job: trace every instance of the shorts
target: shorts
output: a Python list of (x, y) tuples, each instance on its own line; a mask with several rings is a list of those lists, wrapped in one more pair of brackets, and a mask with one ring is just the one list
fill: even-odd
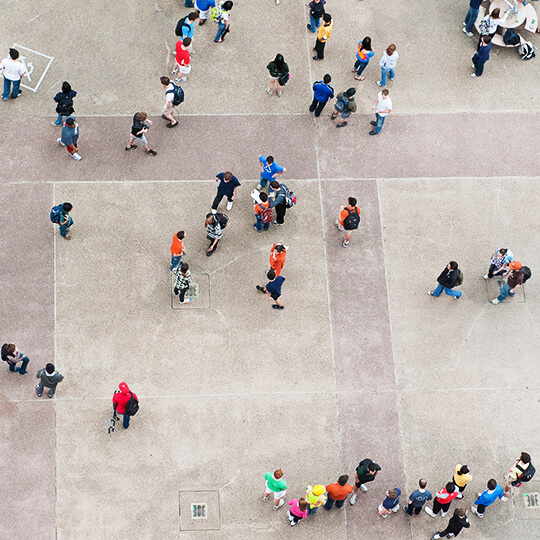
[(187, 66), (179, 65), (179, 69), (180, 73), (181, 73), (185, 75), (189, 74), (191, 71), (191, 65)]
[[(166, 103), (163, 108), (162, 113), (163, 114), (167, 114), (167, 112), (172, 112), (175, 110), (175, 106), (174, 106), (172, 101), (170, 102), (166, 102)], [(170, 105), (170, 110), (169, 107), (169, 103)]]
[(273, 77), (275, 76), (269, 75), (270, 80), (274, 81), (278, 81), (279, 77), (277, 76)]
[(277, 492), (272, 491), (268, 486), (268, 482), (266, 482), (266, 488), (265, 493), (272, 493), (275, 499), (280, 499), (284, 497), (286, 493), (287, 490), (285, 490)]
[(144, 134), (139, 137), (132, 135), (130, 136), (134, 137), (135, 140), (139, 141), (142, 146), (147, 146), (148, 144), (148, 142)]
[(276, 301), (280, 298), (280, 295), (276, 295), (272, 293), (270, 295), (273, 300)]
[(349, 112), (345, 111), (341, 113), (341, 117), (342, 119), (346, 119), (350, 117), (351, 116), (351, 112)]
[(211, 8), (208, 9), (204, 11), (199, 11), (199, 18), (200, 20), (204, 20), (208, 19), (210, 14)]

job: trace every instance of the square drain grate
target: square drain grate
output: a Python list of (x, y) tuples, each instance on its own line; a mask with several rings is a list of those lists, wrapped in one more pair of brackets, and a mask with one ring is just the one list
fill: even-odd
[(220, 503), (219, 493), (216, 489), (215, 491), (179, 491), (179, 498), (180, 531), (215, 531), (221, 529)]
[(529, 509), (536, 508), (540, 508), (540, 493), (536, 492), (534, 493), (529, 493), (524, 494), (525, 503), (525, 507)]

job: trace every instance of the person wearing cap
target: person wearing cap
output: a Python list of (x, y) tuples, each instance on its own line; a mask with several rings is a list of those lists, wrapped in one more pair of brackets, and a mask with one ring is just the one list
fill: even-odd
[(326, 486), (327, 496), (327, 500), (323, 507), (328, 511), (332, 509), (335, 502), (337, 508), (341, 508), (344, 504), (347, 497), (353, 490), (352, 485), (348, 484), (349, 475), (341, 475), (337, 480), (337, 482)]
[(392, 110), (392, 102), (389, 97), (389, 93), (388, 89), (384, 88), (381, 92), (378, 93), (377, 98), (371, 109), (375, 112), (376, 120), (370, 122), (374, 129), (369, 132), (369, 135), (378, 135), (382, 130), (386, 117)]
[(457, 300), (464, 294), (460, 291), (455, 291), (452, 289), (456, 286), (459, 274), (458, 269), (458, 263), (454, 261), (450, 261), (446, 267), (437, 278), (438, 284), (437, 288), (428, 292), (428, 294), (435, 297), (439, 297), (443, 290), (447, 295), (452, 296)]
[(488, 273), (484, 275), (484, 279), (487, 280), (492, 278), (496, 275), (500, 274), (506, 271), (510, 263), (514, 258), (512, 251), (506, 248), (497, 248), (491, 257), (490, 266), (488, 270)]
[(517, 261), (512, 261), (509, 265), (509, 270), (502, 275), (508, 280), (501, 288), (499, 292), (499, 296), (490, 302), (495, 305), (500, 303), (505, 300), (509, 296), (514, 296), (518, 289), (523, 285), (524, 279), (521, 262)]
[(308, 486), (306, 490), (306, 499), (308, 504), (307, 509), (307, 514), (310, 515), (316, 513), (318, 507), (324, 505), (327, 499), (325, 492), (325, 487), (322, 485), (316, 485), (314, 486)]
[(337, 96), (337, 100), (334, 106), (334, 110), (330, 119), (334, 121), (338, 114), (342, 114), (340, 120), (335, 127), (345, 127), (347, 124), (346, 119), (350, 117), (352, 113), (356, 112), (357, 106), (353, 96), (355, 95), (356, 89), (351, 87), (344, 92), (340, 92)]
[(469, 467), (466, 465), (457, 464), (455, 468), (455, 473), (452, 479), (453, 483), (458, 487), (459, 491), (457, 498), (459, 499), (463, 498), (463, 492), (465, 489), (467, 484), (472, 478)]
[(352, 496), (349, 503), (353, 506), (356, 502), (359, 487), (363, 492), (367, 492), (368, 488), (365, 484), (374, 480), (377, 474), (382, 469), (379, 465), (368, 458), (366, 458), (360, 462), (355, 472), (355, 485)]
[(271, 252), (269, 260), (271, 269), (273, 269), (276, 276), (280, 275), (286, 260), (287, 252), (288, 247), (282, 244), (278, 243), (274, 243), (271, 249)]
[(10, 48), (9, 51), (9, 56), (1, 61), (0, 66), (0, 71), (4, 78), (4, 84), (2, 98), (3, 100), (7, 101), (10, 96), (10, 90), (11, 92), (11, 99), (16, 99), (21, 93), (20, 86), (22, 77), (26, 75), (27, 71), (23, 63), (19, 59), (19, 53), (16, 49)]
[(74, 159), (78, 161), (83, 158), (78, 153), (78, 147), (77, 147), (79, 135), (79, 126), (76, 122), (74, 116), (68, 116), (65, 122), (61, 133), (61, 137), (57, 139), (58, 143), (66, 148), (69, 153)]
[(273, 510), (278, 510), (284, 503), (284, 497), (288, 486), (283, 478), (283, 472), (280, 468), (273, 472), (275, 473), (267, 472), (264, 477), (265, 479), (265, 491), (263, 497), (263, 501), (268, 501), (271, 493), (273, 494), (274, 502)]
[(124, 381), (119, 384), (119, 393), (118, 391), (114, 393), (112, 401), (113, 401), (113, 407), (116, 413), (123, 415), (123, 426), (126, 430), (129, 426), (131, 417), (125, 413), (126, 405), (132, 396), (138, 401), (136, 394), (131, 392), (128, 386)]

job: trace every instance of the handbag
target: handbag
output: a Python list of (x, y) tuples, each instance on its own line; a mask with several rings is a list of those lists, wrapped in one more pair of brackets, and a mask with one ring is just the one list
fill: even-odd
[(278, 82), (280, 86), (284, 86), (289, 80), (290, 76), (287, 72), (286, 74), (279, 75), (278, 80)]

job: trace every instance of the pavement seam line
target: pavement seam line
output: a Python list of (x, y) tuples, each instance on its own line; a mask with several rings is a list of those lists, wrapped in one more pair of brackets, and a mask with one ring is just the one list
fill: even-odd
[[(53, 362), (56, 367), (57, 353), (57, 246), (56, 231), (53, 224)], [(53, 403), (54, 425), (54, 466), (55, 474), (54, 478), (55, 490), (55, 515), (54, 524), (55, 538), (58, 538), (58, 473), (57, 469), (58, 465), (57, 460), (57, 437), (56, 414), (56, 402)], [(56, 185), (53, 181), (52, 186), (52, 206), (55, 206), (56, 189)]]

